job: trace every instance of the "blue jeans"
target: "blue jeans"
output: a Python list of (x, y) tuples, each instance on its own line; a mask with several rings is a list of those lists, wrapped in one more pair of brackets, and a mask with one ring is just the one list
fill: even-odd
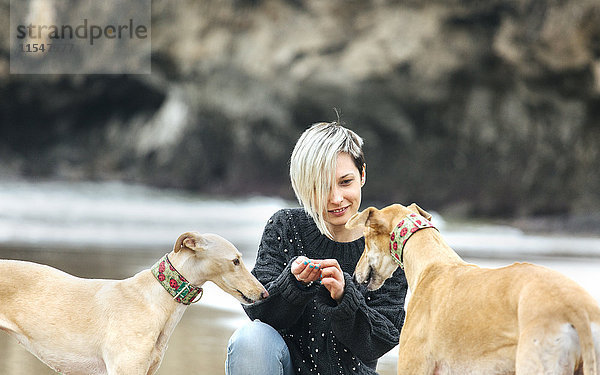
[(227, 351), (227, 358), (225, 364), (226, 375), (293, 375), (294, 373), (290, 355), (287, 345), (279, 333), (269, 325), (256, 320), (246, 324), (235, 331), (229, 341)]

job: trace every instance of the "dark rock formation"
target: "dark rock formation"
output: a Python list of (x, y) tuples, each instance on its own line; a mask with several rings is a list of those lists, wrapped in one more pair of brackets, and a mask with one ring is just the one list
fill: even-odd
[[(291, 198), (286, 164), (297, 136), (312, 122), (335, 119), (334, 107), (339, 108), (346, 123), (365, 138), (369, 175), (364, 198), (378, 203), (419, 201), (423, 206), (449, 210), (458, 214), (503, 216), (592, 212), (600, 208), (600, 4), (597, 0), (429, 1), (331, 1), (156, 0), (152, 2), (152, 75), (122, 76), (33, 76), (8, 74), (8, 12), (1, 11), (0, 46), (0, 168), (1, 174), (76, 179), (120, 179), (218, 194), (280, 194)], [(9, 0), (0, 0), (0, 9), (9, 10)]]

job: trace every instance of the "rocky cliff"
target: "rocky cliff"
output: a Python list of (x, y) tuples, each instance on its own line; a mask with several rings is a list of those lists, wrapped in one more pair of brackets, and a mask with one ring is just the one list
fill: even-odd
[(365, 138), (369, 174), (364, 199), (382, 203), (419, 201), (422, 205), (464, 214), (505, 216), (589, 212), (600, 210), (600, 5), (597, 0), (430, 1), (264, 0), (153, 0), (152, 5), (152, 75), (105, 75), (9, 75), (8, 18), (9, 0), (0, 1), (0, 153), (3, 175), (76, 179), (122, 179), (161, 186), (186, 188), (208, 193), (233, 194), (265, 193), (292, 197), (287, 175), (287, 162), (296, 138), (310, 123), (335, 119), (334, 107), (339, 109), (345, 122)]

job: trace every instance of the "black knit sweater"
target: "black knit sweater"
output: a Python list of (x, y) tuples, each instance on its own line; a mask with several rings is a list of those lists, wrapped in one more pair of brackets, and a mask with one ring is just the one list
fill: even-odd
[[(301, 209), (287, 209), (276, 212), (266, 225), (258, 252), (256, 263), (252, 273), (265, 285), (270, 295), (267, 299), (244, 307), (249, 317), (269, 324), (278, 330), (288, 345), (296, 374), (375, 374), (377, 359), (397, 345), (404, 318), (403, 307), (407, 289), (407, 283), (403, 272), (399, 269), (379, 290), (370, 292), (355, 283), (351, 276), (364, 248), (364, 237), (349, 243), (335, 242), (322, 235), (311, 218)], [(344, 273), (345, 281), (344, 295), (339, 305), (333, 300), (325, 287), (317, 284), (306, 287), (291, 274), (290, 267), (296, 257), (301, 255), (314, 259), (337, 259)]]

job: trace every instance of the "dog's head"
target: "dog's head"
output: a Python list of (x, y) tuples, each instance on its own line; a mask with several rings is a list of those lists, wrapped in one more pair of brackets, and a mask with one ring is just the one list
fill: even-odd
[(381, 287), (385, 281), (392, 276), (398, 265), (390, 254), (390, 234), (399, 221), (404, 217), (412, 213), (416, 213), (424, 217), (429, 220), (431, 215), (414, 203), (407, 207), (400, 204), (391, 205), (379, 210), (373, 207), (368, 208), (363, 211), (356, 214), (346, 223), (346, 228), (351, 229), (363, 225), (365, 238), (365, 249), (356, 267), (354, 275), (355, 279), (358, 283), (366, 283), (369, 290), (375, 290)]
[(173, 250), (175, 254), (186, 252), (192, 254), (187, 259), (182, 267), (182, 274), (193, 283), (201, 283), (205, 281), (211, 281), (244, 304), (250, 304), (267, 297), (268, 293), (262, 284), (248, 271), (243, 262), (241, 254), (234, 245), (222, 237), (215, 234), (200, 234), (196, 232), (186, 232), (177, 239)]

